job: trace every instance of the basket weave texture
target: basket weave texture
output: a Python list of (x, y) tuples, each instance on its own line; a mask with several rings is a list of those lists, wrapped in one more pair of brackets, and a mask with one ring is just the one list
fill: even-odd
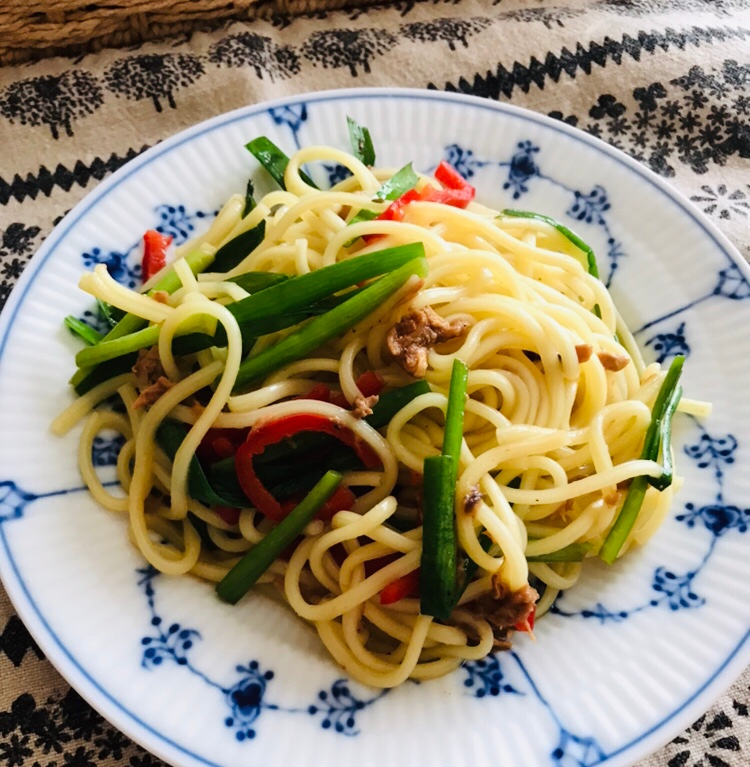
[(370, 5), (374, 0), (112, 0), (106, 2), (92, 2), (88, 0), (0, 0), (0, 65), (17, 64), (59, 54), (77, 54), (99, 50), (106, 47), (121, 47), (153, 39), (188, 33), (197, 29), (211, 28), (231, 19), (267, 18), (275, 14), (297, 15), (341, 8), (352, 5)]

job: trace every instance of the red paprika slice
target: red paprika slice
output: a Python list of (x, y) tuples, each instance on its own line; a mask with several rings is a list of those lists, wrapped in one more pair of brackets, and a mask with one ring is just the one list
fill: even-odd
[[(381, 221), (394, 221), (398, 222), (403, 221), (405, 214), (405, 210), (409, 203), (421, 199), (421, 194), (415, 189), (411, 189), (392, 202), (387, 209), (377, 216), (374, 220)], [(363, 236), (363, 240), (368, 243), (383, 236), (380, 234), (368, 234)]]
[(246, 440), (249, 429), (245, 428), (241, 429), (221, 428), (210, 428), (204, 436), (196, 451), (196, 455), (203, 464), (209, 465), (221, 460), (235, 455), (238, 447)]
[(467, 207), (474, 198), (476, 192), (472, 186), (466, 189), (457, 190), (451, 189), (431, 189), (427, 190), (422, 198), (423, 201), (440, 203), (463, 209)]
[(337, 421), (314, 413), (301, 413), (286, 416), (258, 425), (251, 430), (246, 440), (238, 449), (236, 455), (236, 472), (242, 489), (258, 510), (268, 517), (280, 522), (288, 514), (279, 502), (262, 483), (256, 474), (253, 461), (256, 456), (264, 452), (267, 447), (303, 432), (315, 432), (329, 434), (353, 449), (368, 469), (380, 467), (380, 460), (368, 445), (356, 438), (352, 431)]
[(381, 375), (374, 371), (366, 371), (357, 378), (356, 383), (357, 387), (364, 397), (375, 396), (381, 394), (385, 386), (385, 381)]
[(468, 188), (473, 190), (474, 189), (466, 180), (463, 176), (461, 176), (455, 168), (445, 161), (441, 161), (434, 173), (435, 178), (445, 187), (449, 189), (460, 190)]
[(221, 518), (226, 523), (230, 525), (234, 525), (238, 524), (241, 510), (237, 508), (222, 506), (214, 506), (213, 509)]
[(144, 250), (142, 262), (142, 276), (143, 282), (147, 282), (150, 278), (166, 266), (166, 250), (173, 240), (172, 236), (163, 235), (155, 230), (147, 230), (144, 235)]
[(380, 605), (389, 605), (397, 602), (406, 597), (419, 595), (419, 584), (420, 570), (416, 569), (392, 582), (386, 585), (380, 593)]
[(423, 200), (445, 204), (460, 208), (466, 208), (476, 195), (476, 189), (470, 184), (447, 162), (441, 161), (434, 174), (435, 178), (441, 183), (444, 188), (439, 190), (435, 189), (426, 189), (422, 197)]

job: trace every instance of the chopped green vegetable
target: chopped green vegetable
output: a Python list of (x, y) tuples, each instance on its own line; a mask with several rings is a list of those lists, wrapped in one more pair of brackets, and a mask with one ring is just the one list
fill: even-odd
[(682, 397), (682, 388), (679, 384), (674, 390), (661, 420), (660, 429), (660, 439), (663, 473), (658, 477), (648, 477), (649, 482), (656, 490), (662, 491), (671, 485), (673, 480), (674, 470), (672, 457), (671, 444), (671, 440), (672, 420), (680, 401)]
[(374, 196), (373, 200), (381, 202), (388, 200), (395, 200), (400, 197), (406, 192), (414, 188), (418, 181), (418, 177), (412, 167), (412, 163), (409, 163), (394, 174), (389, 180), (382, 184)]
[(570, 229), (554, 219), (545, 215), (527, 211), (521, 211), (510, 209), (506, 209), (502, 211), (502, 215), (521, 218), (533, 219), (546, 223), (554, 228), (584, 254), (588, 271), (592, 276), (598, 279), (600, 275), (595, 255), (591, 247)]
[[(299, 323), (311, 317), (324, 313), (353, 295), (359, 289), (355, 289), (339, 296), (334, 296), (323, 300), (310, 307), (283, 314), (271, 314), (253, 321), (246, 322), (241, 328), (243, 339), (243, 348), (250, 348), (256, 337), (281, 330)], [(109, 341), (103, 341), (78, 353), (75, 361), (81, 366), (90, 366), (100, 364), (118, 357), (152, 347), (158, 343), (160, 327), (154, 325), (126, 336)], [(217, 328), (215, 335), (198, 332), (191, 332), (187, 325), (178, 330), (173, 342), (172, 350), (175, 355), (184, 355), (194, 353), (215, 346), (226, 346), (226, 334), (222, 325)], [(279, 284), (288, 277), (269, 273), (269, 277), (281, 277), (281, 280), (269, 280), (266, 284), (270, 285)], [(259, 286), (259, 290), (263, 289), (263, 280), (251, 280)]]
[(141, 349), (150, 347), (158, 342), (159, 326), (150, 326), (125, 336), (108, 341), (104, 340), (95, 346), (82, 350), (85, 354), (77, 353), (76, 362), (81, 368), (94, 366), (106, 361)]
[[(256, 158), (282, 189), (286, 189), (284, 175), (289, 162), (289, 157), (278, 147), (266, 137), (259, 137), (248, 143), (246, 147)], [(319, 189), (308, 175), (300, 170), (300, 176), (304, 182), (315, 189)]]
[(270, 272), (259, 272), (255, 271), (241, 274), (226, 280), (237, 284), (249, 293), (253, 294), (259, 291), (280, 283), (289, 279), (288, 275)]
[(330, 470), (321, 479), (300, 504), (296, 507), (238, 562), (216, 586), (216, 592), (221, 599), (229, 603), (234, 604), (245, 595), (261, 576), (304, 529), (339, 486), (343, 476)]
[(242, 214), (242, 218), (245, 218), (256, 206), (256, 202), (254, 198), (254, 184), (251, 178), (247, 183), (245, 197), (245, 203)]
[(372, 409), (373, 413), (365, 418), (366, 422), (376, 429), (386, 426), (399, 411), (415, 398), (431, 391), (430, 385), (425, 380), (420, 380), (406, 386), (381, 394), (377, 402)]
[(422, 553), (420, 567), (420, 613), (443, 619), (448, 619), (455, 603), (458, 590), (456, 577), (457, 539), (455, 520), (455, 496), (462, 438), (468, 375), (468, 367), (460, 360), (456, 359), (453, 364), (445, 422), (442, 455), (427, 457), (424, 462), (424, 489)]
[(456, 473), (458, 470), (462, 439), (465, 405), (468, 377), (468, 366), (457, 358), (453, 363), (449, 392), (448, 403), (445, 419), (444, 436), (442, 454), (451, 456), (454, 460)]
[(64, 324), (70, 329), (72, 333), (80, 338), (86, 343), (90, 345), (96, 344), (103, 338), (102, 334), (96, 331), (90, 326), (72, 315), (65, 316)]
[(424, 254), (422, 243), (412, 243), (349, 259), (302, 275), (296, 276), (233, 304), (227, 306), (242, 327), (251, 321), (264, 320), (270, 315), (276, 315), (303, 309), (361, 282), (386, 273)]
[(591, 545), (586, 543), (573, 543), (557, 551), (546, 554), (531, 556), (527, 556), (527, 561), (531, 563), (562, 562), (582, 562), (591, 549)]
[(238, 265), (254, 250), (258, 247), (265, 237), (265, 221), (261, 221), (257, 226), (240, 234), (225, 244), (216, 252), (212, 270), (221, 273), (229, 272)]
[(374, 149), (370, 133), (366, 127), (362, 126), (350, 117), (347, 116), (347, 121), (352, 148), (353, 155), (363, 163), (368, 166), (374, 166), (376, 158)]
[[(374, 211), (367, 209), (362, 209), (349, 221), (348, 226), (350, 226), (362, 222), (366, 221), (370, 221), (376, 218), (379, 214)], [(349, 246), (349, 243), (346, 243), (347, 247)]]
[[(100, 343), (112, 341), (140, 330), (148, 324), (146, 320), (133, 314), (125, 314), (119, 322), (104, 337)], [(199, 250), (189, 254), (184, 259), (194, 274), (202, 273), (213, 261), (215, 257)], [(181, 285), (181, 280), (171, 267), (168, 272), (160, 279), (148, 293), (150, 295), (156, 291), (164, 291), (168, 293), (174, 293)], [(92, 386), (86, 383), (95, 371), (90, 367), (80, 367), (72, 377), (70, 383), (75, 389), (77, 393), (81, 394), (81, 389), (88, 391)], [(112, 376), (102, 377), (107, 371), (103, 371), (89, 380), (96, 380), (98, 384)]]
[[(243, 493), (236, 494), (231, 488), (224, 488), (224, 492), (218, 492), (218, 488), (214, 488), (208, 480), (197, 458), (193, 456), (190, 463), (188, 474), (188, 490), (191, 497), (200, 502), (210, 506), (215, 505), (226, 506), (234, 508), (246, 508), (250, 505)], [(188, 432), (184, 424), (167, 418), (158, 428), (156, 434), (156, 442), (172, 461)]]
[(77, 395), (81, 396), (99, 384), (117, 376), (129, 372), (137, 361), (137, 352), (124, 355), (100, 364), (93, 368), (86, 368), (79, 371), (83, 373), (80, 378), (74, 377), (71, 382)]
[[(640, 459), (658, 461), (660, 448), (665, 455), (669, 453), (670, 445), (662, 442), (662, 437), (671, 435), (671, 426), (664, 426), (665, 421), (670, 421), (679, 400), (679, 380), (685, 360), (685, 356), (677, 356), (673, 360), (656, 398), (652, 411), (652, 417), (645, 436)], [(650, 479), (646, 476), (639, 476), (633, 479), (621, 509), (599, 553), (600, 558), (609, 564), (613, 564), (635, 523), (641, 508)], [(671, 475), (671, 457), (669, 466)]]
[(124, 314), (121, 310), (117, 309), (109, 304), (97, 298), (96, 301), (99, 313), (102, 318), (110, 329), (114, 327)]
[(422, 550), (420, 566), (420, 613), (443, 619), (449, 618), (456, 595), (456, 539), (454, 501), (455, 493), (455, 470), (453, 457), (446, 455), (425, 457), (424, 464), (424, 480), (423, 503), (424, 508)]
[[(315, 317), (306, 325), (298, 329), (271, 347), (256, 355), (249, 357), (241, 364), (235, 386), (235, 392), (262, 378), (286, 364), (301, 358), (327, 341), (344, 333), (375, 310), (413, 275), (426, 276), (428, 264), (424, 258), (415, 258), (367, 287), (346, 301), (325, 314)], [(299, 277), (275, 287), (282, 288), (292, 284)], [(311, 278), (321, 271), (302, 276)], [(351, 261), (355, 263), (364, 260), (364, 256)], [(345, 262), (336, 266), (346, 266), (349, 262)], [(275, 288), (268, 288), (261, 296)], [(422, 244), (414, 244), (421, 249)]]
[[(413, 170), (411, 163), (410, 163), (398, 171), (398, 172), (380, 187), (373, 198), (373, 201), (379, 202), (395, 200), (411, 189), (415, 187), (418, 181), (418, 177)], [(348, 226), (377, 218), (379, 214), (368, 209), (362, 209), (349, 221)], [(356, 238), (345, 243), (345, 247), (350, 247)]]

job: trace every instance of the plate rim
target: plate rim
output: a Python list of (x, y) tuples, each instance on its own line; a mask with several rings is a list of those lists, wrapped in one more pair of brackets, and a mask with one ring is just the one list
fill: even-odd
[[(541, 125), (600, 152), (639, 176), (669, 198), (705, 232), (739, 269), (746, 280), (750, 281), (750, 266), (727, 236), (683, 194), (654, 172), (620, 150), (597, 138), (553, 118), (518, 106), (470, 95), (414, 88), (365, 87), (320, 90), (261, 101), (219, 114), (184, 129), (146, 150), (87, 193), (54, 228), (31, 259), (12, 291), (0, 317), (0, 364), (17, 315), (36, 276), (64, 238), (85, 214), (125, 180), (145, 166), (182, 145), (216, 129), (284, 106), (364, 99), (421, 100), (452, 103), (506, 115)], [(187, 760), (211, 767), (222, 767), (222, 762), (205, 758), (160, 732), (119, 701), (87, 672), (48, 624), (20, 575), (3, 527), (0, 523), (0, 579), (16, 612), (52, 665), (68, 684), (110, 723), (134, 741), (168, 763), (187, 764)], [(667, 742), (698, 716), (736, 680), (750, 661), (750, 632), (749, 628), (721, 664), (711, 672), (705, 682), (680, 705), (647, 730), (609, 754), (599, 763), (616, 767), (646, 756)]]

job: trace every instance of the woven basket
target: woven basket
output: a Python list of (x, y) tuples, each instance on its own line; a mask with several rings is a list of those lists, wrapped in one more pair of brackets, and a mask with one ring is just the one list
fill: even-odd
[(99, 50), (105, 47), (121, 47), (151, 39), (167, 37), (216, 26), (230, 19), (249, 19), (280, 14), (296, 15), (371, 3), (376, 0), (113, 0), (99, 3), (88, 0), (0, 0), (0, 65), (15, 64), (59, 54), (77, 54)]

